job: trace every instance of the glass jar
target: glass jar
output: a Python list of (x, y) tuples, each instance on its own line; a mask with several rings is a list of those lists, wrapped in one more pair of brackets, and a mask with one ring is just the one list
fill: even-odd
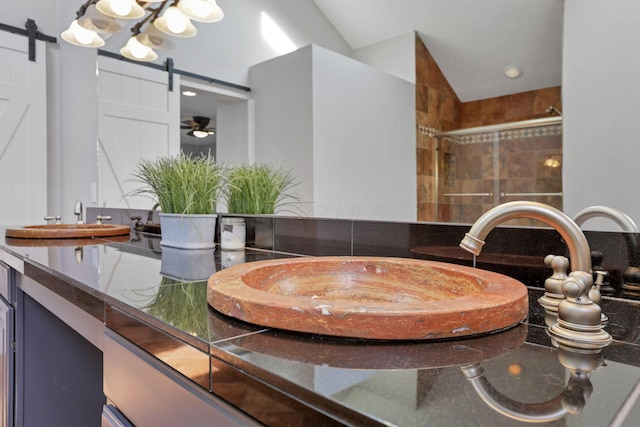
[(236, 250), (242, 250), (245, 248), (246, 234), (246, 227), (244, 218), (224, 217), (221, 221), (221, 249), (233, 251)]
[(241, 264), (245, 262), (245, 250), (235, 250), (231, 251), (223, 250), (221, 252), (221, 265), (222, 269), (231, 267), (235, 265)]

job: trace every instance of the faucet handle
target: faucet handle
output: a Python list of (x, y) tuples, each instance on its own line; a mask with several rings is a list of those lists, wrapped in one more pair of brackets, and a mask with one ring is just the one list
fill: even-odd
[(604, 283), (605, 279), (605, 278), (608, 274), (609, 273), (605, 270), (597, 270), (596, 272), (595, 270), (596, 277), (595, 286), (597, 286), (599, 290)]
[(45, 216), (44, 219), (46, 221), (54, 220), (56, 221), (55, 224), (61, 224), (61, 216), (57, 215), (58, 216)]
[(141, 221), (141, 216), (132, 216), (130, 219), (133, 221), (135, 221), (134, 225), (134, 229), (137, 231), (142, 231), (144, 228), (144, 226), (142, 222)]
[(77, 200), (75, 204), (74, 210), (74, 214), (77, 218), (76, 223), (79, 224), (84, 224), (83, 215), (83, 208), (81, 200)]
[(110, 216), (105, 216), (97, 215), (96, 218), (96, 224), (102, 224), (102, 221), (105, 220), (110, 220), (113, 218)]

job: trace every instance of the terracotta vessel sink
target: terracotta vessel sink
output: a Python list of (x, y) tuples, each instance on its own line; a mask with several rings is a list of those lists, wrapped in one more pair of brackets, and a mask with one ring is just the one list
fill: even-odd
[[(95, 245), (98, 243), (95, 238), (74, 238), (52, 239), (38, 239), (5, 237), (5, 243), (10, 246), (21, 247), (65, 247), (72, 246), (77, 247), (82, 246)], [(120, 236), (109, 236), (109, 242), (118, 242), (123, 243), (129, 241), (130, 237), (129, 235), (124, 235)]]
[(527, 288), (515, 279), (493, 272), (445, 263), (412, 259), (373, 257), (306, 257), (300, 258), (259, 261), (234, 266), (213, 274), (208, 280), (207, 299), (210, 305), (220, 313), (248, 322), (264, 326), (294, 331), (344, 337), (386, 340), (422, 340), (448, 338), (488, 333), (514, 326), (526, 317), (528, 312)]
[(106, 237), (126, 235), (130, 233), (130, 226), (126, 225), (104, 224), (49, 224), (45, 225), (27, 226), (19, 228), (8, 228), (5, 232), (5, 236), (11, 238), (38, 239), (58, 239), (79, 238)]

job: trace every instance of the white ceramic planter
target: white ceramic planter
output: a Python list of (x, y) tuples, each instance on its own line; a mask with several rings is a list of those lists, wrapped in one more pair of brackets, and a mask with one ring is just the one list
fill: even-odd
[(160, 213), (161, 234), (162, 238), (160, 244), (162, 246), (184, 249), (210, 249), (215, 248), (215, 237), (217, 214), (205, 215), (196, 214), (186, 215), (180, 214)]

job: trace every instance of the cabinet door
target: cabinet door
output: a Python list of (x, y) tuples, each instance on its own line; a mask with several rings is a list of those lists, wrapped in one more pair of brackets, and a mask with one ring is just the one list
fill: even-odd
[(14, 362), (13, 343), (13, 329), (14, 309), (0, 296), (0, 427), (7, 427), (13, 425), (13, 396), (14, 386), (13, 366)]
[[(21, 427), (42, 426), (89, 427), (99, 425), (102, 408), (106, 401), (102, 392), (102, 352), (66, 323), (21, 289), (17, 293), (16, 318), (16, 370), (15, 416), (16, 425)], [(20, 285), (30, 290), (42, 285), (23, 275), (19, 280)]]

